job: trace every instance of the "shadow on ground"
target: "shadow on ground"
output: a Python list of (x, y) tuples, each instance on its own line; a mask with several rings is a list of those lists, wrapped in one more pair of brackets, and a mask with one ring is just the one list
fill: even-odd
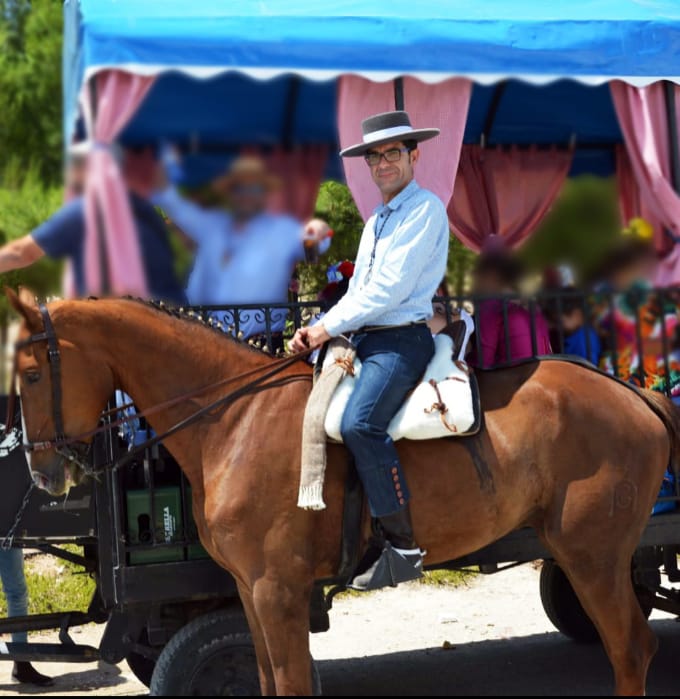
[[(486, 695), (557, 696), (590, 695), (611, 695), (613, 691), (613, 678), (608, 660), (599, 645), (577, 645), (556, 632), (529, 636), (462, 644), (449, 649), (435, 648), (350, 659), (318, 661), (325, 695), (402, 696), (448, 695), (453, 696)], [(651, 622), (660, 642), (659, 650), (652, 664), (648, 680), (648, 695), (678, 695), (680, 688), (680, 624), (672, 620)], [(376, 651), (381, 640), (376, 638)], [(370, 628), (364, 628), (363, 633), (370, 632)]]
[(61, 674), (53, 675), (55, 682), (53, 686), (41, 688), (15, 683), (0, 683), (0, 694), (45, 695), (72, 693), (98, 693), (98, 691), (126, 684), (127, 680), (118, 670), (115, 666), (106, 665), (105, 668), (99, 667), (78, 668), (78, 664), (62, 664), (65, 671)]

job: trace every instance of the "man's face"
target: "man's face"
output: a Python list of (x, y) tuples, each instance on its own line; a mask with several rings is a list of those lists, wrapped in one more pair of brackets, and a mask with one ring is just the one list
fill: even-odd
[(391, 197), (397, 194), (413, 179), (414, 171), (413, 167), (419, 156), (419, 151), (416, 149), (408, 153), (403, 143), (398, 140), (381, 146), (375, 146), (368, 151), (367, 156), (371, 154), (391, 154), (394, 158), (399, 151), (399, 158), (393, 162), (388, 161), (382, 156), (378, 163), (373, 165), (369, 164), (372, 177), (384, 197)]
[(228, 194), (228, 202), (233, 215), (238, 219), (243, 220), (249, 219), (259, 214), (266, 208), (267, 200), (267, 187), (258, 179), (245, 177), (234, 182), (230, 188)]

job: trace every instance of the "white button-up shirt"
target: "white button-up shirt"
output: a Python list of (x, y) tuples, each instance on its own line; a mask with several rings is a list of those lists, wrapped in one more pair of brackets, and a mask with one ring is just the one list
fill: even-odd
[(365, 225), (359, 246), (354, 274), (346, 294), (324, 317), (322, 323), (332, 337), (355, 330), (368, 325), (398, 325), (429, 319), (432, 315), (432, 299), (446, 272), (449, 238), (449, 224), (445, 206), (437, 196), (412, 181), (387, 204), (377, 207)]

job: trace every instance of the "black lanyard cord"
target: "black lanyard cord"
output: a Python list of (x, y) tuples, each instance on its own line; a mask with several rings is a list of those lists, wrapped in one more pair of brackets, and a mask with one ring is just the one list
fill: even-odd
[(368, 283), (370, 279), (375, 261), (377, 246), (382, 234), (384, 228), (389, 218), (394, 210), (390, 208), (388, 213), (383, 219), (379, 228), (378, 225), (378, 217), (376, 217), (374, 228), (374, 243), (369, 262), (369, 266), (364, 279), (364, 283)]

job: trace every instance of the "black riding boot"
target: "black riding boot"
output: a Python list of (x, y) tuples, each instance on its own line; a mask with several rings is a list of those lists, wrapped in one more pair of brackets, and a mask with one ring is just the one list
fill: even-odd
[(422, 577), (422, 573), (424, 552), (418, 547), (415, 541), (411, 522), (410, 509), (408, 504), (395, 513), (379, 518), (379, 522), (384, 532), (385, 542), (381, 552), (370, 564), (365, 570), (354, 577), (348, 587), (362, 591), (377, 589), (388, 586), (393, 586)]

